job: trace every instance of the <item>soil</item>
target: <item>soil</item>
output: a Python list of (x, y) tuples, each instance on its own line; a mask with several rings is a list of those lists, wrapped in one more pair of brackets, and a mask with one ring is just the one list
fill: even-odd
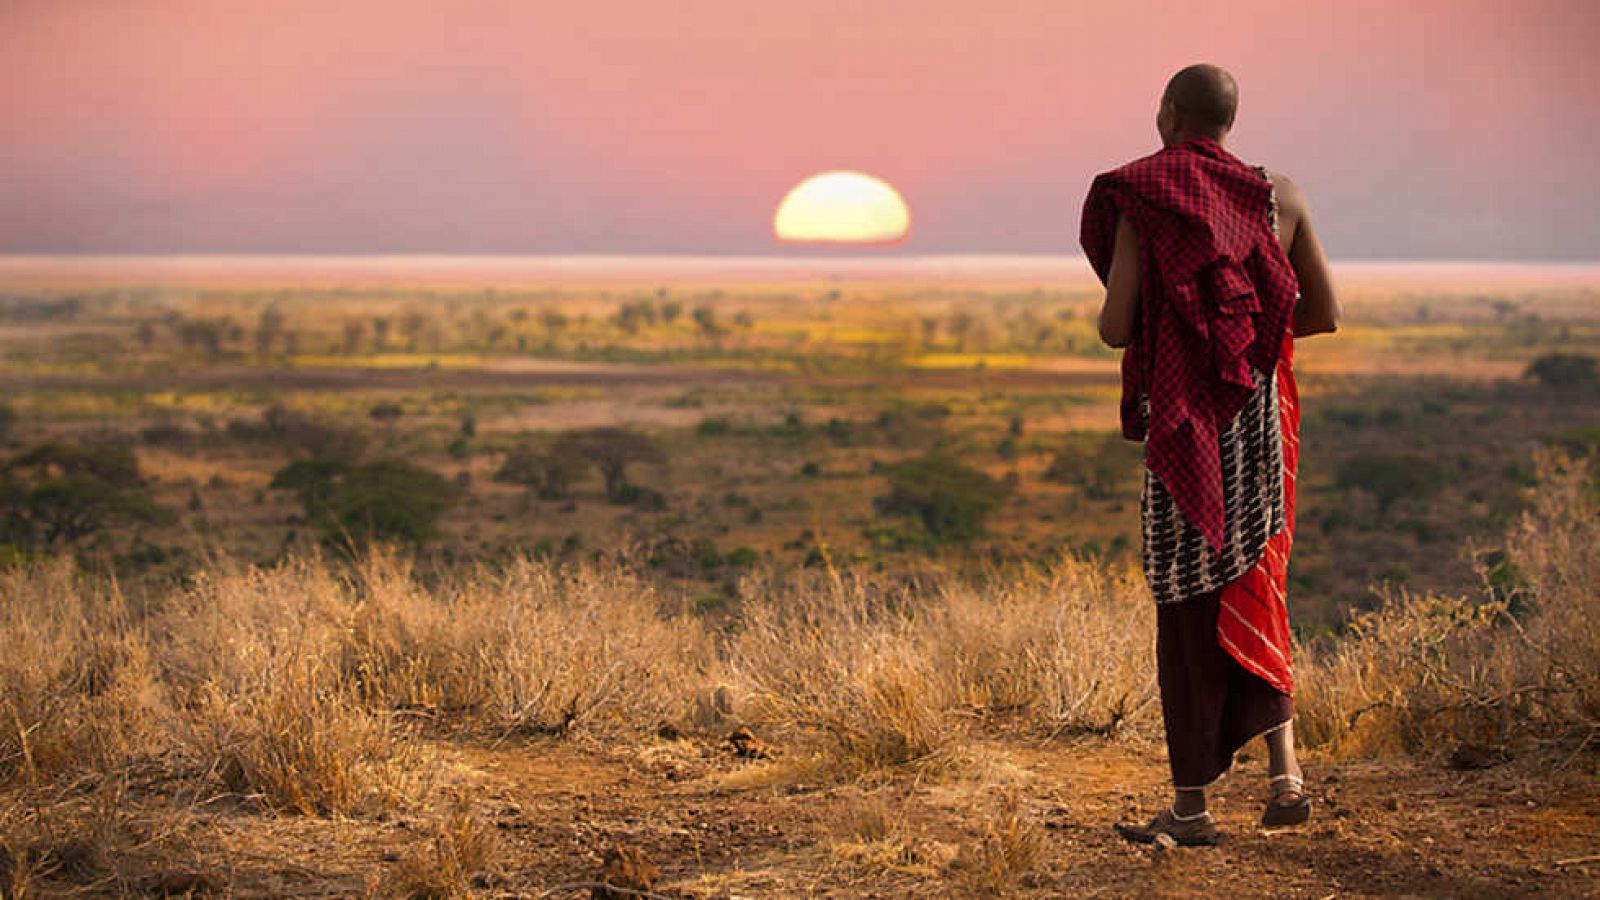
[[(739, 742), (709, 738), (658, 739), (628, 747), (576, 736), (526, 743), (429, 743), (434, 794), (469, 796), (473, 812), (496, 836), (494, 862), (471, 881), (470, 894), (487, 897), (588, 897), (603, 869), (645, 873), (654, 895), (685, 898), (825, 897), (860, 898), (980, 896), (996, 884), (973, 878), (968, 858), (994, 828), (998, 797), (1015, 795), (1036, 855), (1003, 869), (999, 884), (1006, 896), (1461, 897), (1600, 897), (1600, 792), (1591, 751), (1545, 763), (1518, 760), (1469, 771), (1452, 770), (1447, 759), (1344, 762), (1304, 760), (1315, 811), (1308, 825), (1269, 832), (1256, 826), (1265, 796), (1264, 760), (1246, 758), (1213, 790), (1211, 806), (1225, 834), (1219, 847), (1172, 849), (1134, 846), (1113, 833), (1114, 820), (1143, 821), (1163, 803), (1164, 753), (1142, 739), (978, 743), (937, 773), (842, 778), (824, 775), (800, 760), (737, 753)], [(430, 844), (440, 816), (430, 809), (329, 820), (286, 816), (210, 802), (187, 826), (181, 853), (141, 875), (143, 884), (191, 883), (235, 897), (387, 895), (386, 882), (403, 858)]]

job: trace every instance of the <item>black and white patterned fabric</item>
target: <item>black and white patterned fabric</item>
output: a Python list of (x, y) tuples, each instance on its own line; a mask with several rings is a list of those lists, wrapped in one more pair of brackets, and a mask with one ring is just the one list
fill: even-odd
[[(1261, 559), (1269, 538), (1285, 525), (1282, 437), (1276, 374), (1255, 371), (1256, 390), (1239, 415), (1218, 435), (1224, 483), (1225, 538), (1220, 552), (1213, 555), (1201, 532), (1184, 518), (1170, 494), (1146, 466), (1141, 497), (1142, 564), (1149, 587), (1157, 603), (1172, 603), (1220, 588), (1245, 573)], [(1274, 193), (1269, 215), (1273, 231), (1277, 232), (1277, 201)]]

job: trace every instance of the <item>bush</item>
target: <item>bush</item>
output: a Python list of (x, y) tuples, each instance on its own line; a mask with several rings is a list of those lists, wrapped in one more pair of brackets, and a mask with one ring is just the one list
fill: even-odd
[(837, 446), (848, 446), (856, 443), (857, 436), (855, 424), (852, 420), (835, 417), (830, 417), (823, 427), (823, 433)]
[(731, 421), (727, 416), (704, 417), (697, 425), (696, 434), (702, 437), (710, 437), (726, 435), (731, 431)]
[(368, 415), (374, 420), (390, 426), (404, 415), (404, 409), (399, 403), (391, 401), (382, 401), (372, 406)]
[(291, 454), (304, 457), (354, 460), (366, 449), (366, 439), (360, 432), (328, 423), (280, 405), (273, 405), (263, 410), (258, 420), (234, 419), (227, 424), (227, 434), (236, 440), (268, 443), (288, 450)]
[(436, 521), (462, 494), (461, 488), (436, 472), (396, 460), (383, 460), (361, 465), (326, 459), (294, 462), (277, 473), (270, 486), (299, 493), (308, 520), (320, 530), (327, 544), (357, 546), (376, 541), (396, 541), (417, 544), (434, 535)]
[(1576, 354), (1546, 354), (1535, 359), (1525, 371), (1526, 377), (1533, 378), (1546, 388), (1567, 389), (1600, 385), (1600, 376), (1597, 372), (1596, 357)]
[(1380, 514), (1385, 514), (1398, 499), (1409, 496), (1420, 500), (1429, 498), (1445, 485), (1444, 475), (1432, 459), (1412, 454), (1360, 453), (1347, 459), (1337, 470), (1336, 483), (1341, 489), (1359, 489), (1370, 493), (1377, 501)]
[(618, 491), (611, 501), (620, 505), (630, 505), (646, 511), (658, 512), (666, 509), (668, 504), (665, 495), (660, 491), (626, 482)]
[(1539, 484), (1530, 509), (1509, 536), (1507, 553), (1494, 555), (1485, 573), (1487, 599), (1395, 595), (1373, 610), (1355, 615), (1348, 635), (1333, 645), (1302, 650), (1297, 731), (1309, 746), (1325, 746), (1347, 754), (1396, 750), (1419, 753), (1448, 748), (1459, 742), (1502, 747), (1521, 739), (1567, 739), (1580, 743), (1600, 717), (1600, 559), (1600, 499), (1589, 484), (1592, 469), (1558, 456), (1543, 456), (1538, 463)]
[(1124, 439), (1117, 435), (1096, 435), (1076, 434), (1068, 437), (1041, 477), (1046, 481), (1078, 487), (1089, 500), (1115, 500), (1122, 492), (1123, 485), (1142, 472), (1142, 445)]
[(981, 534), (984, 520), (1011, 495), (1010, 488), (979, 470), (944, 456), (931, 455), (887, 466), (883, 473), (890, 483), (890, 493), (875, 500), (875, 507), (880, 514), (914, 517), (920, 521), (929, 534), (939, 540), (960, 542), (970, 540)]

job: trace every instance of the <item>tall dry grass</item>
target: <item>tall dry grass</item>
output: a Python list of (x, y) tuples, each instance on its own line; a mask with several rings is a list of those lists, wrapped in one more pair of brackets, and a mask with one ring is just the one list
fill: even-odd
[(1154, 696), (1152, 666), (1154, 609), (1127, 573), (1115, 578), (1089, 563), (1064, 558), (1057, 566), (978, 584), (951, 579), (917, 592), (869, 577), (823, 576), (745, 602), (736, 636), (725, 646), (725, 670), (753, 723), (793, 742), (808, 743), (848, 767), (863, 768), (939, 762), (960, 746), (976, 723), (1003, 721), (1035, 733), (1112, 732), (1147, 711)]
[(168, 723), (170, 707), (159, 677), (159, 650), (153, 646), (139, 617), (114, 583), (86, 579), (68, 562), (60, 561), (32, 568), (0, 571), (0, 716), (0, 781), (32, 784), (89, 776), (117, 767), (124, 759), (156, 752)]
[[(351, 568), (307, 558), (263, 569), (220, 561), (182, 588), (135, 597), (62, 561), (0, 571), (0, 795), (88, 784), (137, 772), (175, 779), (202, 793), (239, 795), (284, 812), (334, 816), (402, 802), (421, 788), (413, 776), (419, 731), (643, 737), (663, 725), (720, 736), (734, 724), (847, 771), (934, 765), (953, 758), (977, 730), (1000, 728), (1041, 736), (1154, 728), (1153, 609), (1136, 575), (1068, 558), (1051, 567), (977, 582), (946, 578), (913, 589), (879, 576), (825, 571), (747, 579), (736, 615), (716, 623), (623, 563), (562, 567), (531, 559), (425, 581), (400, 556), (378, 553)], [(1347, 638), (1300, 650), (1299, 732), (1307, 743), (1341, 753), (1422, 749), (1447, 739), (1488, 741), (1595, 733), (1600, 707), (1600, 529), (1591, 470), (1551, 457), (1525, 517), (1507, 540), (1516, 575), (1497, 595), (1469, 598), (1399, 596), (1356, 619)]]
[(1501, 746), (1529, 739), (1600, 738), (1600, 497), (1593, 465), (1549, 453), (1538, 460), (1538, 487), (1529, 492), (1529, 507), (1507, 538), (1506, 561), (1481, 597), (1391, 596), (1377, 609), (1354, 618), (1350, 634), (1329, 647), (1302, 648), (1296, 731), (1306, 743), (1340, 753), (1415, 752), (1462, 742)]

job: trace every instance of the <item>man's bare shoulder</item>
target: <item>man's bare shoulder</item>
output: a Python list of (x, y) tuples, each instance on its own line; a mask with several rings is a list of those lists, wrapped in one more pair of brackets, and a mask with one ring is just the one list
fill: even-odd
[(1297, 218), (1304, 216), (1307, 208), (1307, 202), (1304, 194), (1296, 183), (1285, 174), (1268, 169), (1268, 174), (1274, 186), (1281, 212)]

